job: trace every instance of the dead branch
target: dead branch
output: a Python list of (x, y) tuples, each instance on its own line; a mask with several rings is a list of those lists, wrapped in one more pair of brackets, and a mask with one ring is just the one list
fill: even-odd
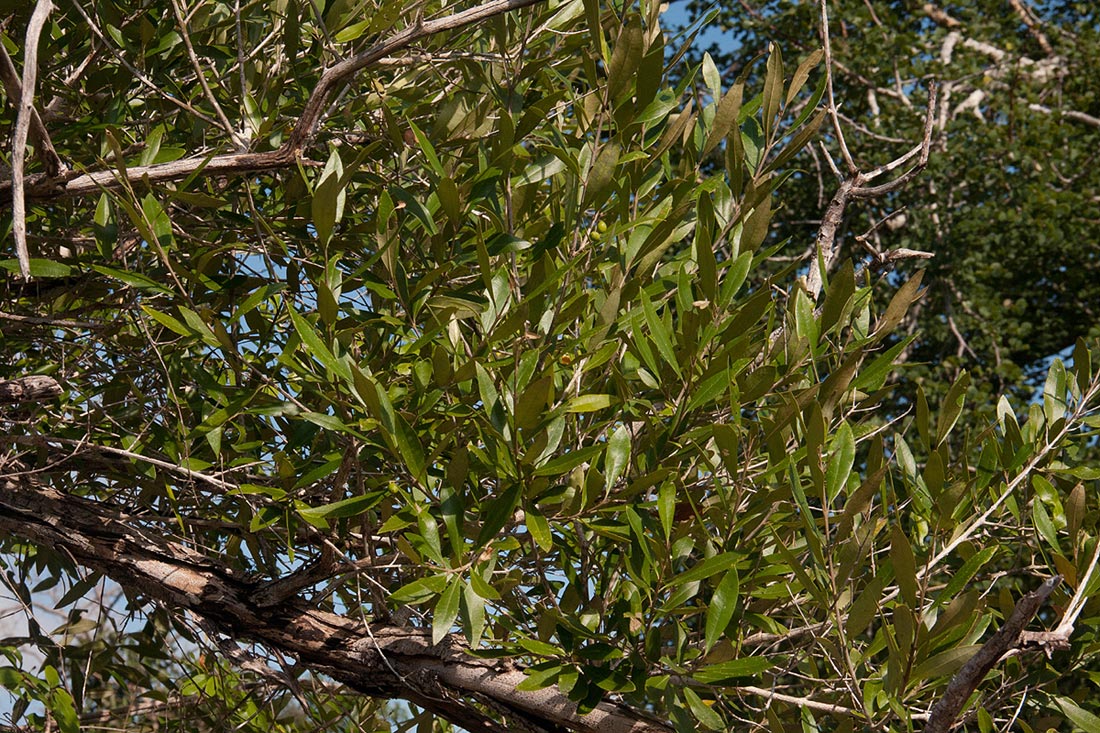
[(34, 375), (14, 379), (0, 381), (0, 404), (12, 404), (33, 401), (38, 402), (53, 398), (61, 394), (63, 390), (56, 380), (52, 377), (43, 375)]
[[(66, 168), (56, 151), (37, 108), (32, 103), (30, 115), (29, 139), (35, 145), (35, 152), (47, 175), (56, 177)], [(18, 106), (22, 100), (22, 84), (15, 66), (4, 45), (0, 43), (0, 77), (9, 100)]]
[[(844, 140), (843, 129), (838, 108), (831, 92), (831, 68), (833, 63), (830, 51), (827, 6), (826, 0), (821, 0), (820, 7), (827, 79), (827, 109), (838, 139), (842, 157), (848, 169), (847, 174), (841, 174), (835, 164), (826, 156), (832, 168), (842, 179), (822, 218), (818, 233), (815, 250), (818, 259), (811, 265), (804, 284), (812, 299), (817, 300), (824, 286), (824, 275), (833, 270), (839, 257), (837, 234), (848, 204), (851, 200), (876, 198), (900, 189), (919, 174), (927, 164), (931, 144), (936, 98), (936, 85), (930, 82), (922, 142), (894, 160), (867, 172), (860, 171)], [(876, 186), (865, 185), (876, 178), (898, 169), (910, 163), (916, 157), (916, 162), (902, 174), (887, 183)], [(923, 257), (928, 254), (906, 249), (887, 257), (880, 256), (880, 261), (889, 262), (915, 257)]]

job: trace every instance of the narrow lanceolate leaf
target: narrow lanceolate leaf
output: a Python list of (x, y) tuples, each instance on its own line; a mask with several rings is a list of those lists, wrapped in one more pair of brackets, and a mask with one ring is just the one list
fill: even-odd
[(611, 490), (622, 475), (629, 464), (631, 452), (631, 435), (628, 427), (624, 424), (619, 426), (608, 440), (604, 468), (606, 489)]
[(611, 405), (611, 396), (607, 394), (585, 394), (572, 398), (566, 403), (565, 410), (570, 413), (580, 413), (598, 411)]
[(705, 666), (693, 673), (693, 678), (705, 684), (721, 685), (726, 683), (735, 684), (736, 678), (753, 677), (767, 670), (772, 666), (772, 662), (765, 657), (751, 656)]
[(962, 411), (966, 392), (970, 384), (970, 378), (967, 372), (963, 371), (956, 380), (944, 398), (942, 405), (942, 409), (937, 428), (936, 446), (942, 444), (954, 427)]
[(1060, 696), (1054, 699), (1067, 717), (1075, 726), (1086, 733), (1100, 733), (1100, 717), (1082, 708), (1070, 698)]
[(743, 83), (739, 82), (732, 87), (721, 99), (718, 103), (712, 123), (702, 149), (702, 155), (707, 155), (730, 133), (737, 121), (740, 112), (743, 94)]
[(705, 650), (709, 651), (722, 636), (730, 622), (736, 609), (739, 595), (739, 578), (735, 567), (731, 567), (723, 577), (716, 588), (707, 611), (705, 629)]
[(830, 501), (834, 500), (845, 486), (851, 473), (855, 457), (855, 442), (852, 429), (846, 420), (838, 430), (832, 445), (832, 451), (826, 473), (826, 485), (828, 496)]
[(308, 355), (312, 357), (329, 369), (350, 381), (352, 377), (351, 372), (347, 365), (337, 360), (333, 353), (325, 344), (316, 330), (304, 317), (300, 315), (290, 306), (288, 301), (287, 307), (290, 317), (304, 349)]
[(767, 72), (764, 87), (762, 107), (762, 118), (765, 140), (770, 142), (774, 131), (782, 98), (783, 82), (783, 66), (782, 57), (779, 47), (773, 42), (770, 46), (770, 53), (767, 63)]
[(343, 165), (338, 150), (334, 148), (321, 174), (320, 181), (315, 188), (312, 203), (312, 212), (313, 222), (319, 242), (323, 245), (329, 242), (335, 226), (342, 217), (346, 193), (341, 182), (343, 172)]
[(304, 519), (315, 526), (327, 529), (327, 520), (351, 517), (360, 515), (379, 501), (381, 494), (376, 492), (366, 495), (358, 496), (321, 506), (298, 510), (299, 515)]
[(895, 523), (892, 528), (890, 557), (893, 563), (896, 582), (906, 603), (911, 607), (917, 607), (917, 591), (916, 564), (912, 548), (908, 539), (899, 525)]
[(450, 580), (437, 601), (433, 615), (432, 634), (433, 644), (437, 644), (451, 631), (458, 616), (460, 598), (465, 585), (462, 581), (460, 576), (456, 574)]
[(658, 351), (667, 364), (671, 367), (677, 376), (681, 376), (681, 371), (673, 347), (670, 330), (658, 314), (654, 305), (647, 294), (642, 292), (642, 303), (645, 320)]

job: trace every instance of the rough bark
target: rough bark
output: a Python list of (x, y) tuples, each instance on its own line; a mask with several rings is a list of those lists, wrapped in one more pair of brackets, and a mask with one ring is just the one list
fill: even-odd
[(43, 400), (58, 396), (62, 393), (62, 388), (54, 378), (42, 375), (33, 375), (9, 380), (0, 380), (0, 405)]
[(667, 733), (672, 729), (638, 711), (612, 703), (603, 703), (586, 715), (579, 714), (575, 705), (554, 687), (530, 693), (515, 690), (526, 675), (509, 660), (482, 660), (471, 655), (460, 637), (452, 636), (433, 646), (429, 630), (391, 625), (364, 625), (361, 621), (316, 609), (296, 595), (272, 606), (256, 603), (270, 581), (257, 581), (180, 543), (165, 540), (159, 528), (143, 526), (142, 520), (91, 500), (59, 492), (22, 476), (0, 478), (0, 531), (65, 552), (79, 564), (108, 576), (132, 594), (146, 597), (177, 612), (189, 611), (203, 618), (211, 629), (232, 639), (253, 641), (296, 658), (312, 671), (324, 674), (363, 694), (386, 699), (403, 698), (473, 732), (534, 731), (577, 731), (583, 733)]

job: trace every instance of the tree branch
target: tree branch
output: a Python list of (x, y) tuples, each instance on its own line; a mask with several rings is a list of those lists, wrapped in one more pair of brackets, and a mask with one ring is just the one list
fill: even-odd
[[(150, 184), (183, 179), (195, 174), (206, 176), (242, 175), (291, 167), (301, 158), (303, 150), (313, 139), (324, 111), (332, 95), (357, 73), (388, 56), (430, 36), (467, 27), (496, 16), (542, 3), (547, 0), (492, 0), (484, 4), (434, 20), (418, 22), (364, 51), (325, 69), (307, 101), (288, 140), (278, 150), (261, 153), (242, 153), (196, 156), (162, 164), (126, 168), (126, 180), (120, 179), (118, 170), (108, 170), (57, 176), (41, 175), (27, 177), (26, 198), (34, 201), (95, 194), (148, 180)], [(0, 206), (12, 201), (13, 191), (10, 183), (0, 181)]]
[[(0, 478), (0, 531), (67, 552), (78, 563), (111, 578), (131, 594), (141, 594), (176, 611), (190, 611), (203, 618), (216, 631), (232, 638), (254, 640), (274, 651), (297, 658), (302, 665), (330, 677), (365, 695), (387, 699), (402, 698), (475, 733), (501, 733), (528, 728), (532, 722), (545, 730), (584, 733), (670, 733), (671, 727), (638, 711), (605, 701), (583, 716), (575, 704), (553, 687), (527, 693), (515, 689), (527, 676), (510, 661), (474, 658), (461, 638), (454, 635), (433, 646), (429, 629), (369, 624), (317, 609), (295, 596), (261, 608), (253, 597), (263, 585), (226, 565), (140, 525), (138, 518), (127, 517), (98, 503), (37, 484), (27, 477)], [(505, 723), (488, 716), (474, 701), (505, 715)]]
[(25, 38), (23, 75), (12, 145), (12, 156), (13, 232), (21, 274), (25, 280), (30, 280), (30, 261), (27, 243), (24, 179), (24, 156), (32, 116), (34, 94), (37, 78), (37, 64), (38, 42), (44, 25), (53, 6), (50, 0), (38, 0), (30, 18)]
[(1023, 630), (1061, 581), (1061, 575), (1055, 575), (1019, 601), (1015, 608), (1003, 625), (954, 676), (949, 683), (942, 697), (933, 707), (924, 733), (946, 733), (951, 728), (969, 697), (989, 672), (1005, 654), (1020, 647)]

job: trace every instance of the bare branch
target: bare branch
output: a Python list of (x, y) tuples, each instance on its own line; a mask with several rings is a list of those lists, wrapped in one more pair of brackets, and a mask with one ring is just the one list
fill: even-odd
[[(32, 103), (30, 121), (29, 138), (35, 146), (36, 155), (45, 169), (46, 174), (50, 176), (56, 176), (66, 169), (54, 147), (37, 108)], [(16, 105), (20, 105), (22, 98), (22, 84), (15, 66), (4, 45), (0, 43), (0, 75), (7, 95)]]
[(839, 116), (834, 94), (832, 71), (833, 66), (828, 21), (827, 0), (820, 0), (821, 32), (823, 45), (827, 92), (827, 108), (838, 142), (839, 147), (850, 174), (856, 173), (858, 168), (847, 146)]
[(1021, 19), (1046, 55), (1050, 56), (1054, 54), (1053, 48), (1049, 40), (1046, 36), (1030, 9), (1025, 6), (1023, 0), (1009, 0), (1009, 4)]
[[(207, 82), (205, 72), (194, 49), (188, 28), (188, 23), (177, 0), (172, 0), (171, 5), (177, 20), (179, 30), (190, 61), (206, 98), (212, 107), (225, 132), (233, 142), (238, 152), (242, 152), (248, 148), (248, 141), (244, 139), (232, 125)], [(240, 93), (244, 93), (243, 86)]]
[(55, 397), (61, 394), (62, 388), (53, 377), (42, 375), (33, 375), (16, 379), (0, 381), (0, 404), (9, 404), (33, 401), (38, 402)]
[(24, 157), (32, 113), (37, 74), (37, 54), (40, 35), (53, 6), (50, 0), (38, 0), (29, 22), (24, 45), (24, 65), (21, 91), (13, 139), (12, 154), (13, 232), (21, 274), (26, 280), (30, 279), (30, 259), (27, 244), (25, 196), (24, 185)]

